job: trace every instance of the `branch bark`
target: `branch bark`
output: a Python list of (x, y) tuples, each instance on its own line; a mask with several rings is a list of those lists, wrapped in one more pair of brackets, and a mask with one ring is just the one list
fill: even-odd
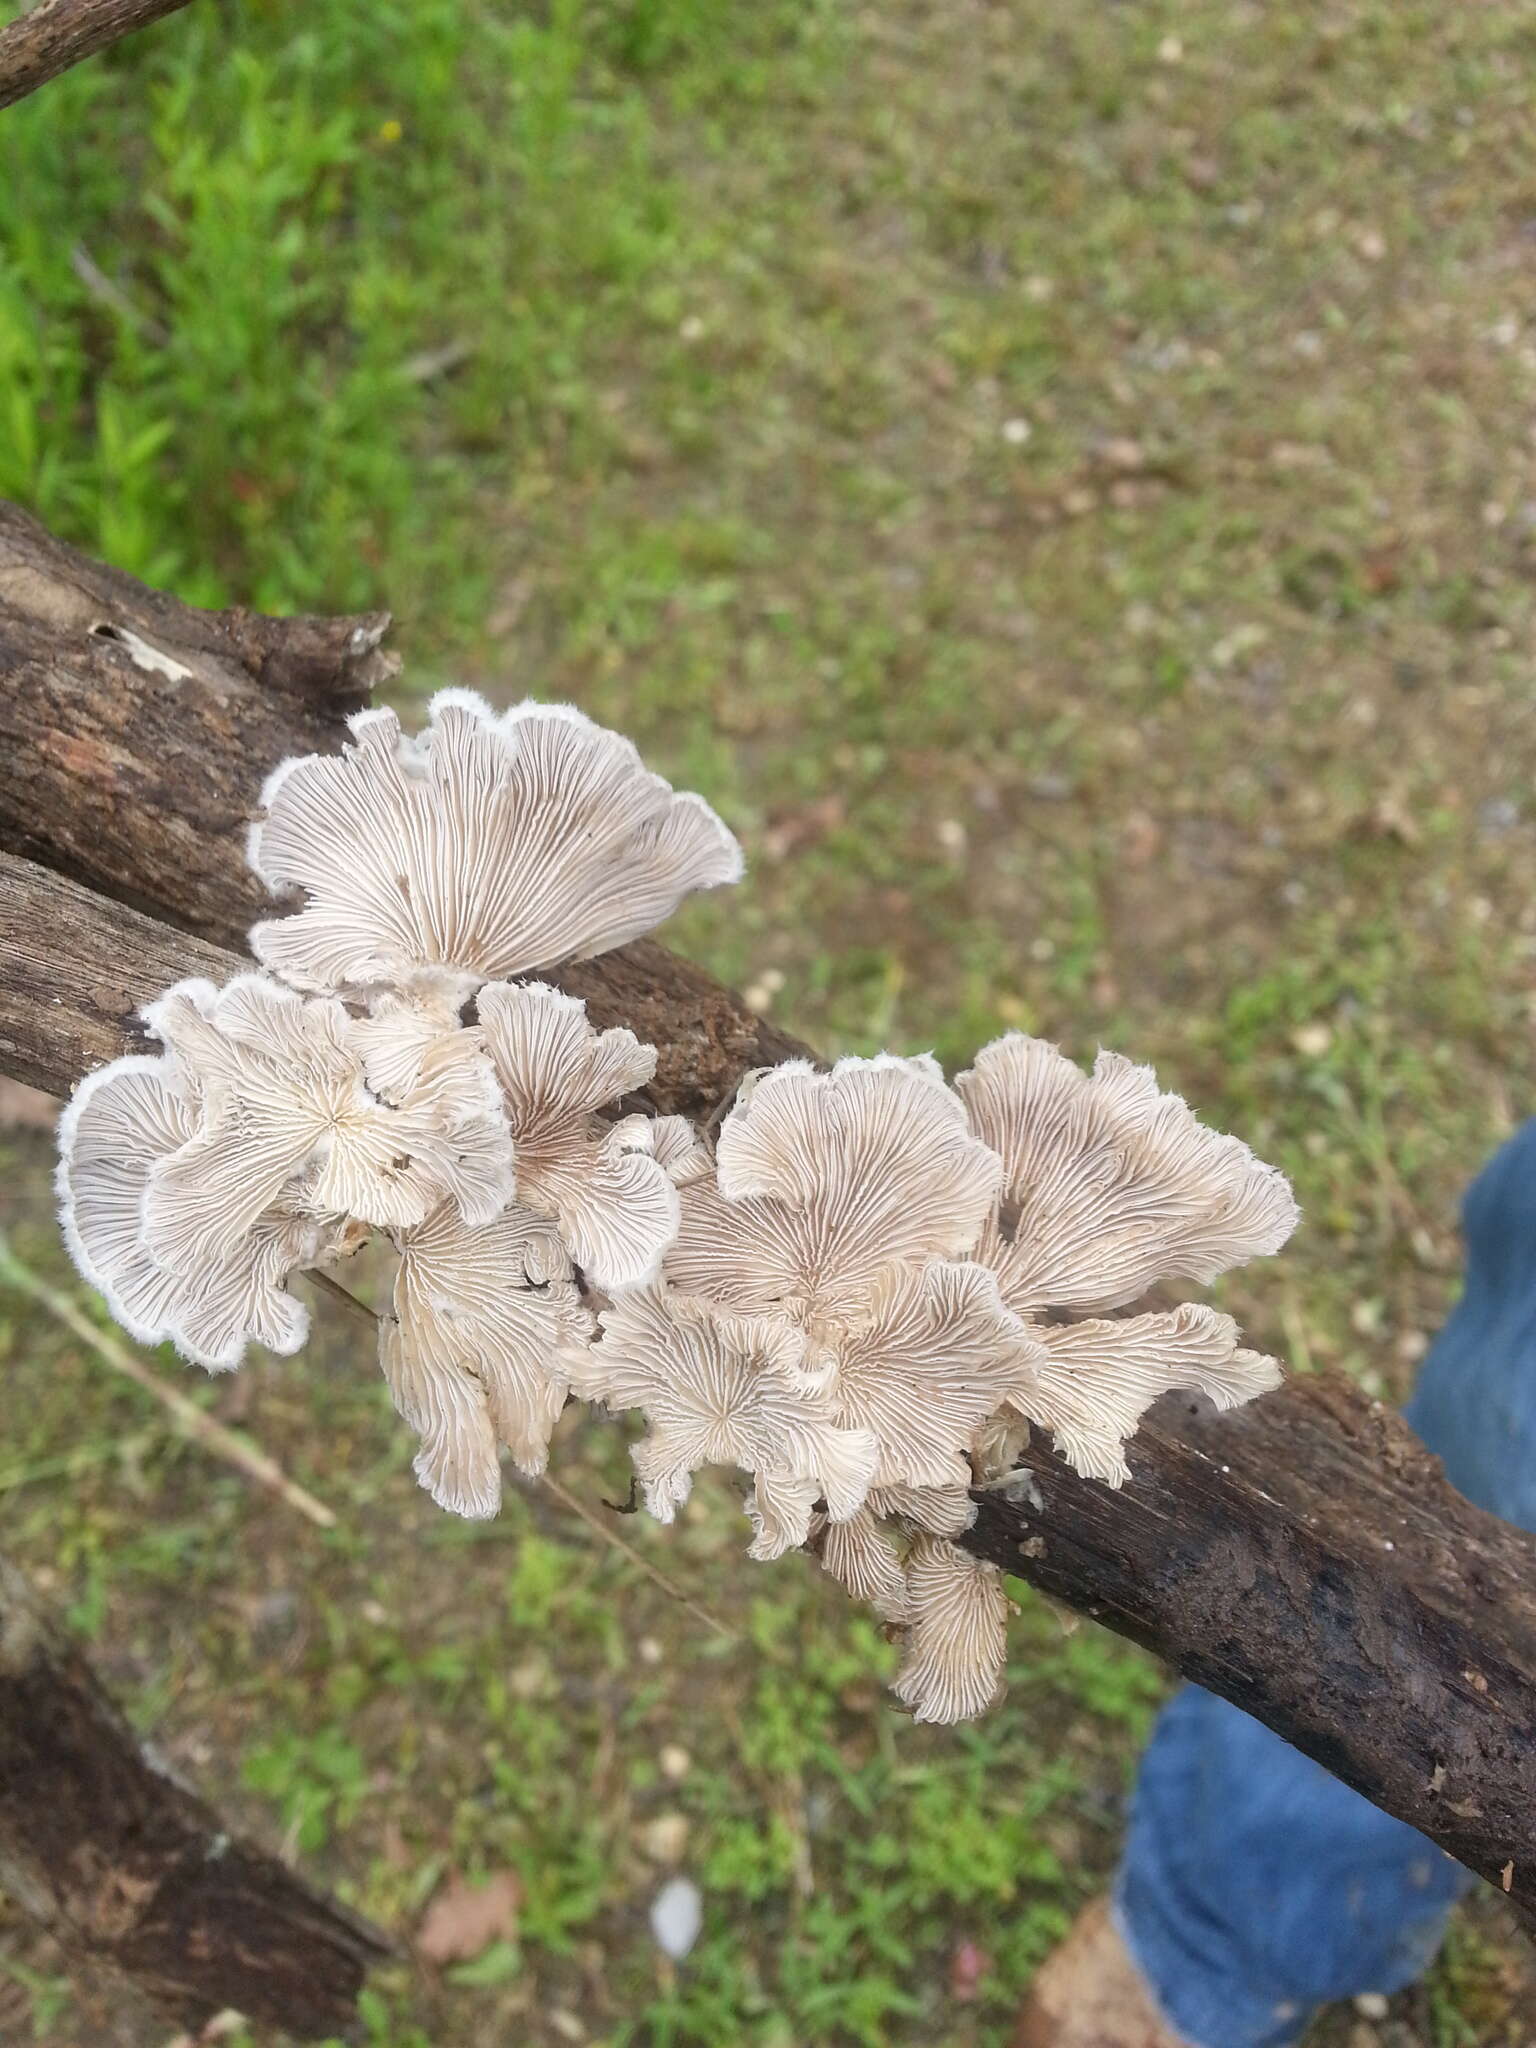
[(0, 31), (0, 108), (13, 104), (77, 63), (106, 48), (127, 35), (189, 4), (189, 0), (40, 0), (38, 4)]
[(979, 1494), (980, 1515), (964, 1546), (1160, 1655), (1186, 1676), (1249, 1712), (1383, 1809), (1414, 1826), (1533, 1914), (1536, 1895), (1536, 1538), (1470, 1505), (1398, 1415), (1338, 1375), (1298, 1378), (1247, 1408), (1223, 1416), (1191, 1396), (1165, 1397), (1129, 1446), (1132, 1482), (1116, 1492), (1074, 1474), (1043, 1442), (1030, 1447), (1006, 1493)]
[[(1402, 1422), (1343, 1381), (1303, 1380), (1237, 1414), (1214, 1418), (1190, 1403), (1165, 1403), (1135, 1440), (1132, 1483), (1117, 1493), (1076, 1477), (1042, 1445), (1032, 1448), (1011, 1498), (987, 1493), (968, 1545), (1044, 1591), (1153, 1649), (1181, 1671), (1246, 1709), (1389, 1812), (1407, 1820), (1531, 1911), (1536, 1906), (1536, 1540), (1474, 1509), (1454, 1492)], [(21, 652), (6, 610), (6, 523), (0, 519), (0, 702), (9, 693), (13, 739), (0, 747), (0, 845), (66, 870), (72, 880), (14, 857), (0, 860), (0, 963), (0, 1030), (0, 1060), (21, 1077), (62, 1093), (85, 1066), (137, 1040), (132, 1011), (148, 992), (187, 972), (224, 976), (236, 963), (205, 940), (239, 941), (258, 903), (241, 861), (241, 824), (267, 770), (284, 752), (337, 742), (338, 716), (324, 689), (302, 699), (224, 675), (217, 718), (198, 705), (202, 673), (175, 682), (111, 649), (110, 701), (89, 635)], [(752, 1015), (736, 997), (656, 944), (644, 941), (558, 977), (589, 1001), (600, 1024), (625, 1021), (663, 1049), (651, 1095), (657, 1109), (708, 1117), (748, 1068), (810, 1051)], [(145, 900), (205, 936), (202, 944), (105, 897)], [(190, 644), (178, 613), (159, 611), (160, 630), (176, 648)], [(45, 795), (27, 803), (27, 762), (41, 756)], [(105, 759), (111, 773), (93, 780), (72, 765)], [(183, 736), (174, 764), (161, 756), (171, 726)], [(59, 574), (75, 579), (77, 558), (59, 549)], [(129, 585), (125, 617), (145, 600)]]
[[(244, 862), (244, 832), (270, 770), (292, 753), (334, 750), (345, 736), (344, 716), (400, 666), (380, 645), (389, 615), (330, 620), (198, 611), (80, 555), (22, 512), (0, 503), (0, 846), (220, 943), (243, 948), (247, 929), (272, 903)], [(624, 1021), (660, 1048), (658, 1082), (689, 1115), (708, 1117), (743, 1072), (804, 1050), (707, 975), (651, 941), (642, 941), (550, 976), (586, 1000), (599, 1028)], [(28, 942), (42, 968), (50, 935), (34, 928)]]
[(126, 1051), (151, 1049), (137, 1015), (140, 1006), (173, 981), (199, 974), (220, 983), (248, 962), (13, 855), (0, 852), (0, 1072), (56, 1095), (66, 1096), (79, 1076)]
[(93, 1977), (129, 1997), (144, 1997), (189, 2030), (232, 2007), (262, 2025), (309, 2038), (348, 2032), (355, 2022), (355, 2000), (368, 1969), (390, 1952), (383, 1935), (309, 1887), (276, 1858), (229, 1834), (216, 1812), (147, 1757), (74, 1644), (40, 1611), (22, 1574), (0, 1557), (0, 1887)]

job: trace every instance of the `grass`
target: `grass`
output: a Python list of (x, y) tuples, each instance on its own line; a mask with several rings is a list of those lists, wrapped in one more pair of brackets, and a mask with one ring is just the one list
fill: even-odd
[[(754, 855), (744, 889), (686, 912), (671, 936), (828, 1049), (932, 1045), (956, 1063), (1006, 1024), (1133, 1051), (1295, 1176), (1308, 1219), (1292, 1251), (1226, 1289), (1261, 1344), (1400, 1393), (1456, 1284), (1455, 1195), (1532, 1096), (1536, 723), (1529, 683), (1536, 539), (1528, 87), (1536, 24), (1521, 1), (1323, 0), (1286, 11), (1214, 0), (1114, 8), (703, 0), (327, 0), (305, 9), (192, 8), (0, 117), (0, 487), (85, 546), (199, 601), (395, 609), (410, 691), (447, 679), (576, 699), (721, 805)], [(537, 1490), (484, 1531), (434, 1516), (351, 1328), (329, 1316), (305, 1360), (205, 1391), (340, 1513), (325, 1536), (255, 1499), (8, 1295), (0, 1335), (14, 1397), (0, 1481), (0, 1537), (38, 1570), (158, 1743), (370, 1912), (408, 1930), (445, 1872), (522, 1874), (520, 1936), (446, 1972), (383, 1972), (367, 2011), (378, 2048), (576, 2041), (694, 2046), (998, 2043), (1029, 1970), (1111, 1866), (1132, 1759), (1164, 1681), (1130, 1649), (1023, 1603), (1009, 1710), (956, 1737), (912, 1729), (881, 1696), (889, 1648), (800, 1564), (748, 1568), (729, 1501), (709, 1494), (678, 1530), (624, 1533), (736, 1632), (722, 1644)], [(1383, 2048), (1505, 2048), (1530, 2007), (1516, 1947), (1492, 1905), (1466, 1920), (1431, 1985), (1395, 2003)], [(18, 2039), (152, 2039), (70, 1991), (17, 1925), (4, 1931)], [(42, 1140), (15, 1138), (0, 1219), (29, 1260), (57, 1273)], [(668, 1842), (706, 1894), (701, 1945), (673, 1969), (645, 1927)], [(623, 1491), (621, 1447), (572, 1423), (557, 1470), (586, 1501)]]

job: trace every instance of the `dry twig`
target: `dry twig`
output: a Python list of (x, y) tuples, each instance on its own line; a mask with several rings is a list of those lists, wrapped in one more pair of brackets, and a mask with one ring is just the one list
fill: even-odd
[(160, 1379), (110, 1333), (95, 1327), (73, 1302), (46, 1283), (16, 1256), (5, 1237), (0, 1233), (0, 1278), (32, 1298), (109, 1366), (152, 1395), (171, 1415), (180, 1431), (298, 1511), (318, 1527), (328, 1530), (337, 1524), (334, 1512), (289, 1478), (271, 1457), (205, 1413), (193, 1400)]
[[(681, 1605), (699, 1622), (725, 1640), (736, 1641), (735, 1633), (668, 1577), (658, 1567), (609, 1527), (568, 1489), (546, 1472), (541, 1482), (552, 1495), (609, 1546), (621, 1554), (672, 1599)], [(308, 1275), (324, 1292), (346, 1304), (355, 1313), (376, 1326), (379, 1320), (377, 1313), (332, 1276), (320, 1269), (311, 1269)]]

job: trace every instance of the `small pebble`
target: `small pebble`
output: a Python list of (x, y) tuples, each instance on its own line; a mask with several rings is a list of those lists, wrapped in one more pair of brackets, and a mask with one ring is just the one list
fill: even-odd
[(508, 1690), (519, 1700), (530, 1701), (539, 1697), (548, 1688), (551, 1672), (549, 1661), (540, 1653), (536, 1652), (510, 1669), (507, 1675)]
[(645, 1854), (657, 1863), (672, 1864), (680, 1860), (686, 1848), (691, 1825), (685, 1814), (669, 1812), (657, 1816), (645, 1825), (641, 1832), (640, 1841)]
[(1388, 2017), (1390, 2007), (1388, 1997), (1379, 1993), (1365, 1993), (1354, 1998), (1354, 2008), (1362, 2018), (1372, 2021), (1379, 2021)]
[(651, 1904), (649, 1919), (656, 1945), (674, 1961), (682, 1960), (696, 1943), (702, 1927), (702, 1897), (696, 1885), (686, 1878), (676, 1876), (662, 1887)]
[(674, 1782), (680, 1781), (687, 1776), (691, 1768), (692, 1760), (688, 1749), (676, 1744), (666, 1744), (659, 1753), (659, 1764), (663, 1775)]

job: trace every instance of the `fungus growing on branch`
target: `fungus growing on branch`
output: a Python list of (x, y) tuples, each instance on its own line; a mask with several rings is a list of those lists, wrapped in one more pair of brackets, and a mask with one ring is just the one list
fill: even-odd
[(996, 1274), (1006, 1303), (1031, 1321), (1047, 1357), (1008, 1399), (1015, 1414), (1050, 1428), (1061, 1454), (1083, 1474), (1119, 1486), (1128, 1476), (1123, 1447), (1152, 1401), (1173, 1388), (1196, 1389), (1224, 1408), (1252, 1398), (1280, 1383), (1275, 1361), (1242, 1348), (1233, 1319), (1193, 1304), (1107, 1321), (1103, 1314), (1133, 1304), (1163, 1281), (1208, 1282), (1233, 1266), (1280, 1249), (1299, 1215), (1288, 1181), (1239, 1140), (1204, 1127), (1181, 1097), (1159, 1091), (1154, 1072), (1103, 1050), (1088, 1075), (1050, 1044), (1014, 1032), (986, 1046), (955, 1084), (974, 1129), (1004, 1162), (1000, 1197), (975, 1253)]
[(1171, 1276), (1204, 1278), (1283, 1242), (1296, 1216), (1288, 1185), (1238, 1142), (1203, 1128), (1180, 1098), (1160, 1093), (1151, 1072), (1104, 1053), (1089, 1077), (1053, 1048), (1015, 1034), (986, 1048), (955, 1090), (930, 1059), (844, 1060), (828, 1075), (799, 1061), (750, 1079), (721, 1129), (715, 1175), (689, 1169), (678, 1236), (663, 1265), (667, 1285), (716, 1313), (728, 1310), (804, 1338), (803, 1371), (818, 1373), (826, 1416), (839, 1426), (869, 1432), (879, 1446), (868, 1492), (854, 1515), (815, 1501), (814, 1544), (824, 1568), (903, 1631), (902, 1697), (927, 1719), (975, 1713), (1002, 1680), (1001, 1581), (988, 1565), (945, 1566), (948, 1541), (971, 1520), (970, 1482), (1006, 1471), (1031, 1422), (1051, 1429), (1063, 1455), (1090, 1476), (1119, 1485), (1127, 1475), (1123, 1445), (1154, 1398), (1171, 1387), (1191, 1387), (1228, 1406), (1277, 1383), (1274, 1362), (1242, 1348), (1234, 1321), (1199, 1303), (1127, 1317), (1107, 1315)]
[(137, 1337), (167, 1339), (208, 1367), (235, 1366), (249, 1340), (289, 1353), (305, 1341), (309, 1317), (284, 1286), (290, 1275), (387, 1232), (399, 1255), (393, 1310), (381, 1333), (381, 1359), (398, 1407), (422, 1437), (416, 1470), (436, 1499), (464, 1514), (494, 1513), (500, 1494), (498, 1446), (537, 1473), (568, 1387), (567, 1365), (593, 1331), (573, 1264), (609, 1292), (653, 1277), (678, 1222), (675, 1180), (705, 1172), (695, 1133), (679, 1119), (603, 1118), (654, 1073), (656, 1053), (625, 1030), (594, 1032), (579, 1001), (540, 984), (483, 983), (614, 946), (659, 922), (688, 892), (738, 878), (741, 852), (709, 806), (646, 771), (632, 745), (566, 707), (526, 703), (499, 717), (469, 692), (446, 691), (432, 702), (427, 732), (407, 739), (392, 711), (360, 713), (343, 755), (288, 761), (270, 777), (248, 847), (253, 867), (275, 889), (307, 893), (302, 909), (256, 928), (253, 949), (277, 974), (178, 984), (144, 1012), (166, 1052), (117, 1062), (83, 1083), (61, 1127), (60, 1212), (75, 1261)]
[(57, 1186), (65, 1242), (82, 1276), (100, 1291), (115, 1318), (141, 1343), (171, 1342), (188, 1359), (214, 1371), (234, 1368), (251, 1341), (284, 1355), (300, 1349), (309, 1331), (308, 1311), (285, 1287), (290, 1274), (346, 1250), (343, 1220), (302, 1215), (275, 1205), (260, 1212), (227, 1254), (186, 1269), (161, 1263), (145, 1240), (142, 1210), (151, 1170), (197, 1137), (200, 1107), (170, 1059), (134, 1054), (97, 1071), (80, 1084), (60, 1120)]
[(592, 1335), (592, 1315), (581, 1305), (568, 1258), (549, 1225), (515, 1202), (488, 1224), (468, 1227), (447, 1203), (422, 1225), (400, 1235), (392, 1315), (381, 1323), (380, 1361), (398, 1411), (422, 1439), (414, 1470), (439, 1506), (475, 1519), (495, 1515), (501, 1500), (499, 1445), (506, 1444), (520, 1470), (535, 1476), (546, 1468), (549, 1441), (570, 1388), (570, 1373)]
[(593, 1030), (581, 1001), (543, 983), (482, 986), (477, 998), (480, 1023), (503, 1097), (517, 1164), (518, 1197), (528, 1208), (557, 1220), (562, 1239), (588, 1279), (608, 1291), (643, 1283), (654, 1276), (679, 1224), (679, 1199), (666, 1165), (655, 1156), (652, 1120), (636, 1114), (606, 1124), (597, 1113), (648, 1083), (655, 1071), (656, 1051), (625, 1029)]
[(931, 1056), (847, 1058), (825, 1073), (801, 1059), (747, 1076), (712, 1146), (684, 1119), (637, 1113), (658, 1057), (627, 1028), (594, 1029), (582, 1001), (531, 976), (639, 936), (694, 891), (737, 879), (741, 852), (710, 807), (645, 770), (631, 744), (566, 707), (525, 703), (500, 716), (468, 692), (444, 691), (415, 739), (386, 710), (359, 714), (343, 754), (286, 762), (269, 780), (248, 850), (268, 886), (304, 900), (251, 933), (264, 972), (177, 984), (143, 1013), (165, 1051), (118, 1061), (82, 1083), (61, 1124), (60, 1213), (75, 1261), (131, 1332), (215, 1368), (235, 1366), (250, 1341), (293, 1352), (309, 1326), (286, 1281), (382, 1234), (398, 1260), (378, 1355), (396, 1407), (419, 1439), (413, 1468), (435, 1502), (466, 1517), (498, 1511), (503, 1453), (537, 1476), (569, 1394), (644, 1418), (633, 1459), (651, 1513), (670, 1522), (706, 1465), (742, 1473), (755, 1559), (809, 1545), (825, 1570), (887, 1621), (902, 1644), (896, 1692), (918, 1718), (946, 1723), (982, 1712), (1002, 1686), (1007, 1606), (1001, 1574), (954, 1546), (975, 1515), (973, 1489), (1005, 1477), (1035, 1426), (1081, 1474), (1115, 1487), (1128, 1477), (1126, 1443), (1159, 1393), (1188, 1387), (1227, 1407), (1274, 1386), (1279, 1374), (1214, 1307), (1153, 1295), (1170, 1281), (1200, 1283), (1283, 1244), (1297, 1217), (1288, 1183), (1237, 1140), (1209, 1130), (1146, 1069), (1105, 1051), (1087, 1074), (1052, 1046), (1014, 1032), (985, 1047), (952, 1087)]
[(410, 739), (391, 710), (366, 710), (349, 721), (355, 742), (338, 757), (308, 756), (285, 762), (269, 778), (249, 841), (250, 866), (275, 894), (300, 892), (308, 899), (298, 911), (257, 924), (250, 939), (257, 958), (296, 987), (317, 992), (376, 986), (401, 988), (434, 975), (464, 989), (606, 952), (663, 922), (689, 893), (737, 881), (743, 869), (739, 845), (708, 804), (646, 770), (633, 744), (567, 706), (526, 701), (499, 715), (473, 692), (446, 689), (431, 700), (427, 731)]

